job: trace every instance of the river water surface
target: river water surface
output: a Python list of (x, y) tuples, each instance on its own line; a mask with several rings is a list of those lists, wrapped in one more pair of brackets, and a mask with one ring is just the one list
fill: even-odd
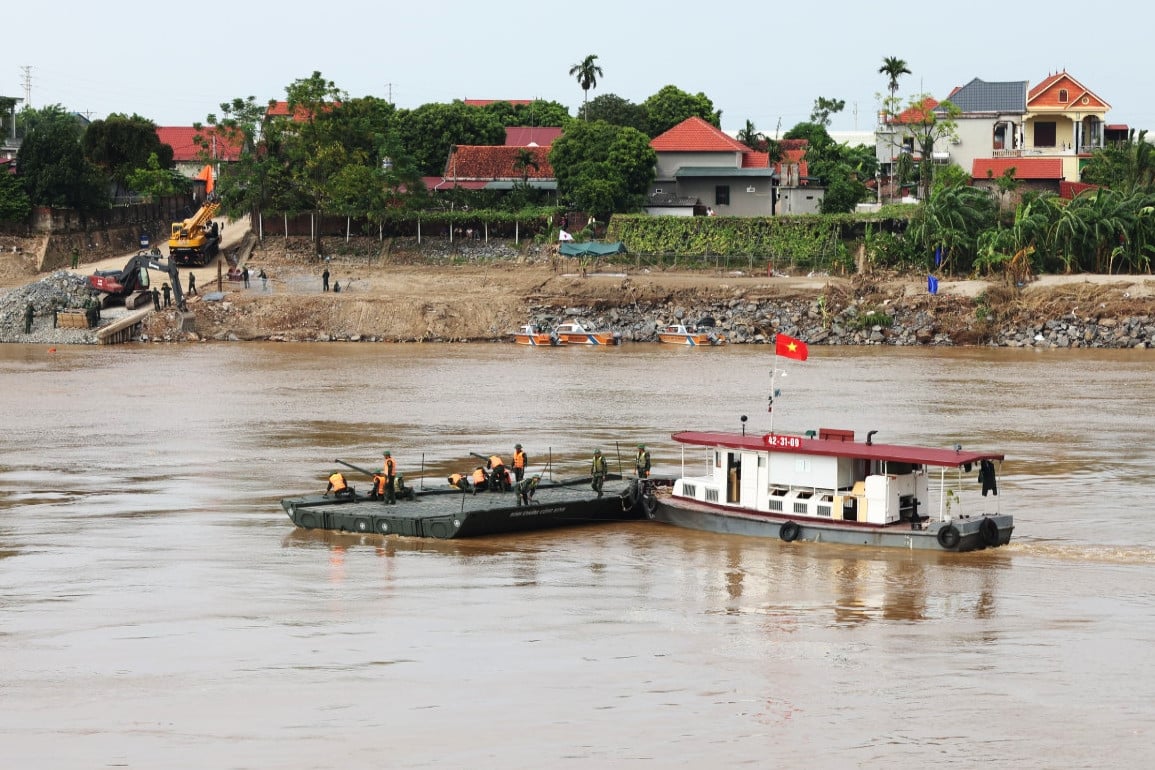
[(0, 763), (9, 768), (177, 768), (928, 767), (1149, 767), (1155, 748), (1155, 526), (1155, 359), (1143, 351), (1045, 351), (814, 348), (807, 363), (779, 361), (775, 430), (878, 429), (877, 440), (1005, 451), (999, 505), (1016, 516), (1015, 540), (1006, 549), (968, 554), (886, 551), (697, 533), (644, 522), (463, 541), (433, 541), (296, 531), (277, 505), (280, 497), (321, 489), (335, 457), (372, 467), (389, 448), (411, 483), (442, 484), (448, 472), (470, 467), (469, 452), (508, 454), (521, 441), (534, 465), (579, 472), (594, 447), (628, 463), (634, 443), (650, 444), (657, 474), (678, 472), (682, 455), (670, 432), (698, 428), (769, 430), (770, 347), (673, 350), (650, 344), (607, 349), (523, 349), (511, 345), (215, 344), (195, 346), (68, 347), (0, 346)]

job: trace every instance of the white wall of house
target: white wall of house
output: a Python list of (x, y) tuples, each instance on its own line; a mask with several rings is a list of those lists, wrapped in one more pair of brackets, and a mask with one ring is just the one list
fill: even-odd
[(656, 180), (669, 180), (674, 178), (679, 168), (686, 167), (728, 167), (741, 168), (741, 153), (711, 152), (694, 153), (690, 152), (659, 152), (656, 167)]

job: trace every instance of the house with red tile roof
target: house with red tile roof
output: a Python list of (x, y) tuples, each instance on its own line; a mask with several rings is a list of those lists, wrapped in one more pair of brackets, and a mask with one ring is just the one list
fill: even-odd
[(656, 175), (651, 187), (647, 209), (652, 214), (672, 214), (689, 215), (709, 210), (718, 215), (741, 216), (769, 216), (787, 214), (818, 213), (824, 190), (806, 176), (805, 143), (791, 146), (786, 157), (780, 163), (771, 163), (768, 153), (753, 150), (699, 117), (691, 117), (650, 141), (657, 156)]
[(232, 141), (222, 132), (218, 132), (214, 127), (206, 126), (199, 130), (190, 126), (157, 127), (156, 131), (159, 141), (173, 148), (173, 156), (176, 167), (183, 175), (192, 178), (201, 171), (207, 159), (202, 154), (202, 148), (195, 138), (200, 135), (208, 143), (207, 160), (217, 164), (235, 162), (239, 160), (241, 150), (239, 142)]
[[(1082, 167), (1094, 150), (1126, 137), (1127, 127), (1105, 124), (1108, 103), (1063, 70), (1030, 87), (1027, 81), (990, 82), (975, 78), (964, 86), (956, 87), (945, 100), (957, 108), (955, 135), (937, 145), (930, 161), (939, 164), (953, 163), (968, 171), (977, 186), (993, 186), (993, 180), (1010, 171), (1025, 189), (1061, 190), (1064, 183), (1080, 182)], [(877, 156), (885, 175), (901, 153), (908, 152), (919, 161), (919, 149), (903, 126), (921, 122), (923, 116), (909, 110), (892, 117), (883, 114), (877, 133)], [(938, 102), (930, 98), (926, 106), (938, 114), (946, 114)]]
[[(523, 183), (531, 188), (547, 190), (557, 190), (557, 181), (549, 161), (549, 146), (518, 147), (505, 145), (495, 146), (456, 145), (450, 152), (442, 175), (422, 178), (426, 186), (432, 192), (456, 188), (480, 190), (510, 190)], [(521, 164), (522, 153), (527, 153), (526, 159), (532, 162)]]

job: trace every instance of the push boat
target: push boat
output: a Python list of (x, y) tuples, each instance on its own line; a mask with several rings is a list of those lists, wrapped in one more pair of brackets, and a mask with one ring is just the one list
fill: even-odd
[(541, 479), (527, 505), (521, 505), (515, 492), (491, 491), (465, 492), (449, 486), (414, 491), (412, 499), (398, 499), (395, 504), (387, 504), (356, 491), (352, 497), (328, 497), (318, 494), (282, 499), (280, 505), (295, 525), (304, 529), (319, 529), (356, 533), (450, 539), (628, 520), (643, 519), (642, 488), (636, 479), (626, 479), (617, 473), (606, 477), (600, 497), (591, 489), (589, 477), (557, 481)]
[[(1001, 453), (940, 448), (874, 443), (871, 430), (864, 441), (855, 441), (852, 430), (823, 429), (803, 435), (771, 433), (760, 436), (720, 432), (678, 432), (671, 437), (686, 447), (703, 449), (707, 465), (704, 475), (680, 475), (670, 490), (642, 498), (649, 518), (681, 527), (714, 532), (779, 538), (784, 541), (805, 541), (951, 551), (970, 551), (1008, 544), (1013, 531), (1013, 516), (999, 512), (995, 464), (1005, 459)], [(977, 470), (982, 494), (968, 474)], [(931, 516), (933, 488), (937, 512)]]
[(515, 343), (520, 345), (535, 346), (558, 346), (566, 344), (556, 331), (550, 332), (540, 330), (535, 326), (531, 324), (520, 327), (519, 331), (513, 333)]
[(712, 330), (686, 326), (682, 324), (671, 324), (663, 328), (658, 335), (661, 343), (689, 346), (715, 346), (725, 344), (727, 341), (725, 336)]
[(596, 331), (586, 327), (576, 320), (560, 324), (555, 329), (555, 334), (567, 345), (576, 344), (613, 346), (621, 344), (621, 333), (614, 331)]

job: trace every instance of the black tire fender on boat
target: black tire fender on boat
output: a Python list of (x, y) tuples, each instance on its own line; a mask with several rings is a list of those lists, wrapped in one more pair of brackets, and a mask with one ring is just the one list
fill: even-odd
[(643, 494), (642, 501), (643, 509), (648, 518), (653, 519), (654, 517), (657, 506), (657, 498), (653, 491)]
[(780, 528), (779, 535), (782, 541), (787, 542), (792, 542), (798, 538), (802, 529), (799, 524), (793, 521), (785, 521)]
[(370, 531), (369, 520), (364, 518), (358, 518), (354, 520), (354, 527), (356, 531), (361, 532), (366, 532)]
[(378, 519), (376, 523), (376, 531), (380, 534), (384, 535), (389, 533), (390, 530), (388, 521), (384, 519)]
[(939, 529), (936, 535), (937, 541), (942, 548), (950, 550), (957, 547), (960, 541), (961, 537), (959, 530), (952, 524), (948, 524)]
[(1000, 538), (1000, 532), (997, 524), (992, 518), (984, 518), (979, 529), (980, 538), (985, 545), (989, 547), (993, 547), (998, 545)]
[(300, 526), (306, 529), (314, 529), (317, 525), (317, 521), (315, 515), (311, 513), (302, 513), (300, 516)]

